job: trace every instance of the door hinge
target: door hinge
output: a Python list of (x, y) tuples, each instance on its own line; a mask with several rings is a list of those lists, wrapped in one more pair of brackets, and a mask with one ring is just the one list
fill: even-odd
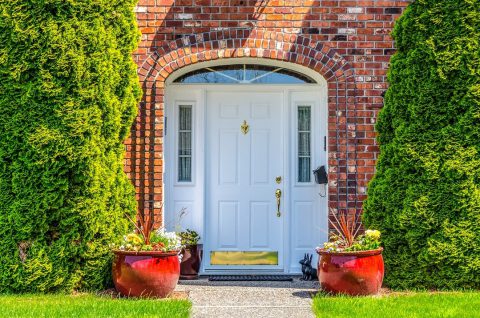
[(328, 137), (324, 136), (324, 151), (327, 151), (327, 138)]
[(164, 117), (164, 136), (168, 135), (167, 134), (167, 117)]

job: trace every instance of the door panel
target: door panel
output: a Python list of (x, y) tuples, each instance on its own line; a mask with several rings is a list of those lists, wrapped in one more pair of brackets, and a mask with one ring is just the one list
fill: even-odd
[(292, 232), (294, 233), (293, 240), (294, 238), (293, 245), (298, 248), (306, 248), (310, 249), (312, 242), (315, 242), (315, 238), (313, 234), (313, 231), (309, 230), (314, 223), (315, 225), (314, 212), (314, 203), (310, 201), (297, 202), (299, 201), (293, 203), (293, 213), (295, 216), (293, 219)]
[(238, 248), (239, 244), (238, 237), (238, 230), (239, 226), (238, 221), (238, 202), (229, 202), (219, 201), (218, 204), (218, 223), (219, 227), (223, 229), (222, 231), (218, 231), (218, 243), (219, 247), (224, 248)]
[(267, 146), (270, 138), (268, 130), (253, 130), (250, 135), (251, 141), (250, 140), (251, 145), (250, 158), (251, 167), (250, 171), (251, 177), (251, 185), (268, 185), (270, 176), (269, 173), (269, 168), (268, 168), (271, 163), (269, 158), (270, 150)]
[(269, 216), (271, 209), (270, 202), (251, 202), (250, 207), (250, 249), (269, 248), (269, 226), (270, 220)]
[[(206, 175), (207, 239), (205, 261), (205, 269), (282, 269), (284, 245), (283, 228), (283, 216), (277, 217), (277, 207), (275, 195), (276, 188), (283, 191), (283, 184), (276, 184), (275, 177), (284, 175), (284, 140), (282, 116), (283, 108), (283, 94), (279, 92), (270, 93), (258, 92), (230, 92), (207, 92), (206, 123)], [(265, 252), (265, 256), (278, 252), (278, 260), (275, 265), (270, 261), (265, 265), (249, 260), (247, 265), (211, 265), (210, 260), (210, 252), (223, 252), (249, 252), (251, 257), (251, 252)], [(243, 133), (241, 127), (244, 122), (248, 125), (248, 133)]]
[(238, 173), (239, 163), (238, 140), (239, 134), (237, 131), (227, 130), (222, 130), (219, 132), (218, 145), (214, 148), (222, 150), (217, 153), (219, 157), (218, 161), (217, 172), (219, 177), (218, 182), (219, 185), (228, 185), (226, 184), (234, 185), (238, 184)]

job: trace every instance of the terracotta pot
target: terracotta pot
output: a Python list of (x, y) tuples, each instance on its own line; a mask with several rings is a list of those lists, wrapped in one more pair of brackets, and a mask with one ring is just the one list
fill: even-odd
[(377, 294), (382, 285), (384, 274), (384, 264), (382, 254), (383, 248), (375, 250), (352, 252), (328, 252), (322, 249), (316, 252), (320, 254), (318, 266), (318, 276), (321, 287), (324, 291), (334, 294), (361, 295), (370, 295)]
[(203, 244), (198, 244), (196, 245), (187, 245), (182, 251), (182, 256), (183, 254), (182, 260), (180, 266), (180, 279), (185, 280), (191, 280), (198, 279), (198, 274), (200, 269), (202, 256), (203, 256)]
[(117, 291), (124, 296), (143, 297), (158, 297), (163, 298), (169, 296), (173, 291), (178, 283), (180, 272), (180, 264), (177, 252), (173, 252), (143, 251), (139, 252), (129, 251), (114, 251), (115, 256), (114, 258), (112, 271), (113, 275), (113, 280)]

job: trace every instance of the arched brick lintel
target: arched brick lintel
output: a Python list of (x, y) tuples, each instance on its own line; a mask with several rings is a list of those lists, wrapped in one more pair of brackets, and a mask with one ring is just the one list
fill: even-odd
[(323, 43), (312, 41), (308, 38), (300, 35), (279, 33), (280, 32), (241, 29), (217, 31), (187, 36), (178, 39), (169, 43), (169, 45), (158, 48), (144, 61), (138, 71), (140, 81), (149, 83), (148, 88), (152, 88), (154, 81), (163, 82), (172, 73), (185, 66), (201, 62), (225, 58), (246, 57), (253, 57), (271, 59), (298, 64), (314, 70), (320, 74), (329, 82), (333, 81), (340, 82), (354, 81), (353, 70), (348, 62), (334, 49)]
[(144, 96), (139, 108), (139, 114), (132, 130), (132, 137), (129, 142), (132, 150), (130, 164), (125, 167), (136, 187), (140, 213), (150, 213), (160, 219), (163, 196), (162, 181), (163, 165), (163, 126), (162, 121), (164, 106), (164, 87), (166, 79), (174, 72), (188, 65), (219, 59), (232, 58), (253, 57), (271, 59), (293, 63), (312, 69), (322, 75), (328, 85), (328, 126), (329, 208), (344, 210), (356, 213), (361, 212), (361, 203), (357, 189), (356, 153), (357, 149), (355, 109), (356, 97), (354, 69), (343, 57), (325, 43), (315, 42), (305, 36), (268, 31), (241, 29), (225, 30), (185, 36), (155, 49), (139, 68), (138, 72), (144, 91)]

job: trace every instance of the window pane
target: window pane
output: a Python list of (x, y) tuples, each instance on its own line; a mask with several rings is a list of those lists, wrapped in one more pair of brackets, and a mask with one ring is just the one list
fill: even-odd
[(182, 131), (190, 131), (191, 129), (191, 124), (192, 120), (191, 116), (192, 114), (192, 110), (190, 105), (180, 105), (179, 108), (179, 116), (180, 120), (179, 125), (179, 130)]
[(179, 105), (179, 120), (178, 143), (178, 182), (191, 182), (192, 178), (192, 173), (191, 169), (192, 165), (192, 105)]
[(239, 82), (244, 80), (244, 65), (227, 65), (229, 66), (224, 66), (214, 67), (211, 69), (220, 74), (220, 76), (224, 78), (224, 82), (228, 84), (229, 80), (234, 80), (235, 82)]
[(271, 66), (248, 64), (235, 64), (233, 65), (228, 65), (205, 68), (188, 73), (176, 79), (174, 82), (179, 83), (214, 83), (231, 84), (235, 83), (254, 84), (286, 84), (309, 83), (316, 83), (314, 80), (300, 73), (283, 68)]
[(258, 72), (251, 77), (251, 83), (260, 84), (290, 84), (311, 83), (315, 83), (313, 80), (303, 75), (289, 70), (283, 69), (278, 70), (278, 68), (271, 68), (271, 69)]
[(191, 132), (180, 132), (179, 135), (179, 155), (182, 156), (189, 156), (192, 154), (191, 151)]
[(298, 124), (297, 122), (298, 129), (298, 182), (311, 182), (311, 106), (299, 106), (297, 111)]
[(298, 153), (299, 157), (309, 157), (310, 155), (310, 133), (308, 132), (299, 132), (298, 145)]
[(298, 127), (299, 131), (310, 131), (310, 107), (308, 106), (300, 106), (298, 109)]
[(237, 83), (237, 81), (233, 79), (230, 79), (210, 70), (204, 69), (199, 70), (191, 72), (187, 74), (180, 77), (173, 82), (178, 83), (184, 83), (188, 84), (195, 83), (209, 83), (213, 84), (218, 83)]
[(179, 160), (179, 172), (178, 181), (181, 182), (191, 182), (191, 157), (180, 157)]
[(310, 169), (310, 158), (299, 158), (299, 182), (310, 182), (310, 178), (311, 174)]

